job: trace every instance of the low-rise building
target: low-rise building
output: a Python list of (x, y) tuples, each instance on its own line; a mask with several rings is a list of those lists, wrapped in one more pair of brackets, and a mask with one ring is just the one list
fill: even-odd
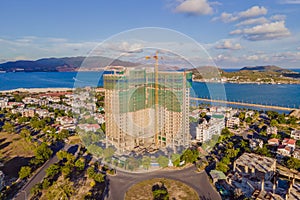
[(298, 148), (294, 150), (293, 155), (294, 158), (300, 159), (300, 149)]
[(0, 108), (4, 108), (7, 107), (8, 103), (8, 98), (0, 98)]
[(226, 127), (231, 128), (239, 127), (240, 123), (240, 119), (237, 117), (231, 117), (227, 119), (226, 122)]
[(282, 145), (288, 146), (292, 148), (292, 150), (294, 150), (296, 146), (296, 140), (292, 139), (286, 138), (282, 141)]
[(22, 115), (22, 117), (34, 117), (35, 113), (35, 108), (30, 108), (26, 109), (23, 109), (21, 113)]
[(94, 132), (98, 130), (99, 128), (100, 130), (100, 125), (98, 124), (79, 124), (78, 127), (83, 130), (86, 131), (90, 131)]
[(292, 148), (286, 145), (280, 145), (277, 149), (277, 155), (286, 156), (290, 157), (291, 156)]
[(213, 134), (214, 135), (220, 135), (223, 128), (224, 130), (225, 126), (225, 123), (224, 116), (222, 115), (212, 115), (211, 119), (207, 122), (207, 120), (205, 119), (203, 119), (202, 123), (198, 124), (198, 125), (196, 128), (196, 139), (200, 141), (200, 142), (204, 142), (209, 140), (212, 139)]
[(35, 110), (35, 113), (39, 115), (39, 117), (45, 118), (45, 117), (49, 116), (49, 111), (45, 109), (41, 109), (39, 108)]
[(268, 140), (268, 144), (272, 146), (279, 146), (279, 139), (275, 138), (272, 138)]
[(233, 171), (237, 171), (248, 174), (257, 175), (255, 176), (263, 175), (264, 179), (267, 180), (271, 180), (274, 175), (276, 171), (276, 160), (272, 158), (267, 157), (251, 153), (243, 153), (238, 159), (234, 161), (233, 166)]
[(273, 126), (269, 127), (268, 126), (266, 131), (268, 135), (277, 135), (277, 131), (278, 131), (277, 127)]
[(292, 130), (291, 133), (291, 138), (294, 138), (296, 140), (300, 140), (300, 130)]
[(259, 148), (263, 148), (263, 140), (255, 138), (251, 139), (250, 138), (249, 145), (252, 150), (254, 149), (257, 149), (259, 146)]

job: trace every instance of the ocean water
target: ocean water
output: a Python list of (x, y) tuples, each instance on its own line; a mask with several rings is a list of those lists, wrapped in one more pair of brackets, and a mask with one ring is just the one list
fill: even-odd
[[(254, 84), (237, 84), (227, 83), (223, 84), (217, 83), (206, 83), (193, 82), (192, 87), (192, 96), (206, 98), (221, 99), (233, 101), (238, 101), (252, 103), (274, 105), (300, 108), (300, 85), (292, 84), (290, 85), (286, 84), (276, 85), (260, 84), (262, 85)], [(0, 91), (21, 88), (55, 88), (65, 87), (70, 88), (77, 87), (103, 85), (101, 72), (82, 72), (77, 74), (76, 72), (32, 72), (28, 73), (24, 72), (18, 72), (16, 73), (8, 73), (0, 74)]]

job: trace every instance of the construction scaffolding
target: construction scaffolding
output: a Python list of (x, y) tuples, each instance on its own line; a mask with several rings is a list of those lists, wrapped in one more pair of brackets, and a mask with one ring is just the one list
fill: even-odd
[(190, 141), (189, 124), (189, 102), (192, 74), (188, 72), (159, 71), (143, 68), (121, 68), (118, 70), (114, 69), (110, 74), (104, 74), (105, 101), (106, 119), (106, 138), (108, 143), (113, 145), (121, 152), (130, 151), (137, 147), (153, 148), (156, 149), (163, 147), (172, 147), (175, 151), (176, 147), (188, 145)]

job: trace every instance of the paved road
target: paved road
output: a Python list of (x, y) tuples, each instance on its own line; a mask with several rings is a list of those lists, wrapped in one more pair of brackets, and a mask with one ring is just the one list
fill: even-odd
[[(39, 170), (22, 188), (19, 193), (18, 193), (14, 199), (17, 200), (27, 200), (29, 195), (30, 195), (30, 191), (32, 187), (36, 184), (41, 182), (45, 176), (46, 174), (45, 170), (51, 165), (59, 161), (58, 160), (58, 159), (55, 153), (54, 152), (54, 156), (47, 161)], [(64, 147), (64, 151), (65, 150), (72, 148), (72, 147), (69, 146), (71, 145), (67, 145)]]
[(207, 174), (204, 172), (199, 173), (195, 172), (196, 168), (194, 166), (180, 170), (162, 170), (153, 172), (145, 173), (131, 173), (118, 171), (116, 176), (108, 176), (108, 184), (109, 184), (107, 196), (104, 198), (107, 200), (120, 200), (124, 199), (126, 191), (133, 185), (141, 181), (154, 178), (167, 178), (177, 180), (182, 182), (188, 185), (194, 189), (198, 194), (200, 199), (209, 200), (221, 200), (219, 193), (215, 190), (209, 181)]

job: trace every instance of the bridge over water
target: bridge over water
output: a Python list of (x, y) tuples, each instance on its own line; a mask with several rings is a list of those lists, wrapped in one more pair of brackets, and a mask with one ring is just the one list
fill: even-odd
[(217, 103), (232, 105), (236, 105), (249, 107), (253, 107), (269, 109), (279, 110), (290, 111), (297, 109), (295, 108), (285, 107), (281, 106), (271, 105), (265, 105), (252, 103), (242, 102), (231, 101), (221, 100), (212, 99), (202, 98), (191, 97), (190, 99), (193, 100), (206, 102)]

